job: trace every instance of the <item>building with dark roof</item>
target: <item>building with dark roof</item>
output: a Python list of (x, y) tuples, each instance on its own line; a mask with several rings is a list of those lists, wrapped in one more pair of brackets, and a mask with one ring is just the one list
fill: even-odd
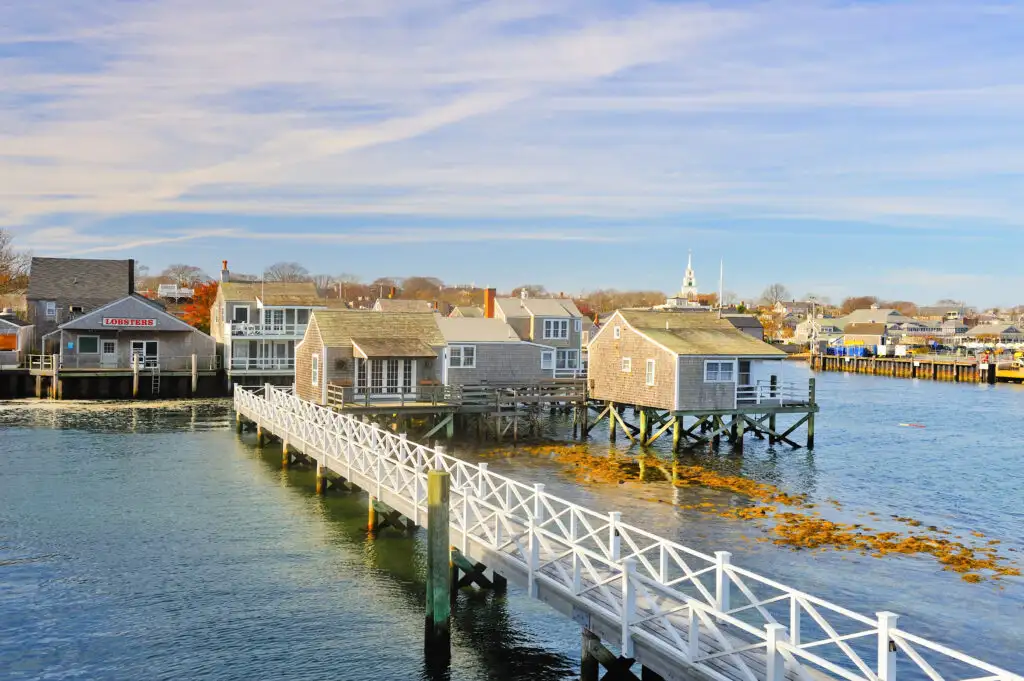
[(61, 325), (113, 301), (135, 293), (134, 270), (134, 259), (116, 260), (33, 257), (31, 261), (29, 285), (25, 295), (28, 320), (35, 326), (35, 336), (38, 340)]

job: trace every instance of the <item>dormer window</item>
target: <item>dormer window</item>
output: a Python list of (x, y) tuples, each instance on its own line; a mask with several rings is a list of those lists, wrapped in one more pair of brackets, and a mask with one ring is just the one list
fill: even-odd
[(569, 334), (569, 319), (546, 319), (543, 323), (543, 339), (567, 339)]

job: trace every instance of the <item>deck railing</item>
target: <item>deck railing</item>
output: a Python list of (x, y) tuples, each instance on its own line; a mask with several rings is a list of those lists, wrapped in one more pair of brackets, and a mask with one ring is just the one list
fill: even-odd
[[(237, 388), (234, 398), (236, 410), (381, 498), (393, 498), (416, 524), (426, 524), (427, 471), (446, 470), (451, 476), (450, 520), (455, 542), (482, 547), (527, 577), (527, 594), (537, 598), (539, 585), (579, 605), (580, 611), (616, 623), (622, 655), (630, 657), (637, 645), (719, 681), (820, 681), (823, 677), (844, 681), (895, 681), (904, 677), (934, 681), (1024, 681), (1023, 677), (897, 627), (898, 616), (888, 611), (866, 616), (733, 564), (729, 551), (702, 552), (624, 522), (619, 512), (598, 512), (545, 492), (543, 484), (528, 485), (490, 471), (486, 463), (474, 464), (415, 443), (356, 418), (311, 403), (270, 386), (254, 391)], [(981, 639), (968, 638), (980, 647)]]
[(473, 385), (423, 385), (404, 388), (396, 386), (362, 387), (344, 386), (332, 383), (327, 385), (327, 405), (339, 408), (380, 405), (403, 406), (418, 404), (435, 406), (442, 405), (465, 407), (490, 407), (497, 410), (531, 404), (570, 403), (585, 400), (585, 384), (581, 381), (549, 380), (533, 383), (496, 383)]
[(194, 294), (194, 290), (191, 288), (182, 287), (172, 284), (159, 284), (157, 292), (158, 297), (179, 299), (184, 298), (192, 298)]
[(233, 322), (229, 324), (231, 337), (287, 337), (300, 338), (304, 336), (308, 324), (286, 323), (277, 324), (273, 323), (266, 324), (241, 322)]
[[(106, 359), (98, 354), (74, 354), (76, 355), (57, 356), (58, 369), (62, 371), (74, 370), (97, 371), (129, 371), (133, 369), (133, 360), (120, 357)], [(193, 355), (177, 356), (147, 356), (139, 355), (139, 370), (144, 371), (188, 371), (192, 369)], [(217, 355), (195, 355), (198, 371), (204, 372), (215, 371), (221, 368), (221, 358)], [(53, 371), (53, 355), (29, 355), (27, 359), (28, 368), (35, 370)]]
[(810, 404), (813, 398), (809, 381), (784, 381), (773, 384), (769, 381), (759, 380), (753, 384), (745, 385), (738, 385), (736, 389), (736, 405), (797, 406)]
[(229, 365), (231, 370), (238, 371), (250, 370), (271, 371), (294, 371), (295, 367), (295, 358), (261, 358), (239, 357), (231, 357)]

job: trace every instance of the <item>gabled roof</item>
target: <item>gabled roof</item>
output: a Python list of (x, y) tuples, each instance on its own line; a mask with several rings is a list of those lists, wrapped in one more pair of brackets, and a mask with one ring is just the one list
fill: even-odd
[(501, 319), (478, 318), (438, 318), (437, 323), (443, 336), (448, 343), (480, 342), (522, 342), (510, 325)]
[(433, 313), (393, 313), (370, 310), (315, 310), (312, 315), (324, 344), (333, 347), (350, 345), (353, 338), (367, 339), (376, 338), (394, 338), (417, 339), (431, 346), (444, 346), (445, 342), (436, 321), (438, 316)]
[(306, 307), (311, 307), (326, 306), (326, 300), (317, 294), (312, 295), (304, 294), (276, 293), (267, 293), (265, 294), (257, 294), (257, 302), (265, 307), (295, 306)]
[(106, 318), (153, 319), (155, 324), (145, 330), (162, 331), (180, 331), (201, 332), (165, 311), (162, 306), (140, 295), (130, 295), (121, 298), (89, 312), (61, 325), (58, 330), (95, 330), (114, 327), (105, 327), (101, 321)]
[(995, 324), (984, 324), (976, 326), (967, 331), (966, 334), (973, 337), (982, 336), (1011, 335), (1018, 335), (1022, 333), (1015, 325), (1006, 323), (999, 323)]
[(718, 318), (716, 313), (692, 312), (665, 312), (626, 309), (617, 311), (620, 316), (634, 329), (670, 351), (680, 355), (747, 357), (786, 357), (785, 352), (751, 336), (738, 329), (728, 320)]
[(483, 318), (484, 314), (484, 310), (477, 306), (456, 306), (449, 316), (455, 318)]
[(30, 323), (15, 316), (0, 315), (0, 324), (7, 325), (20, 328), (30, 326)]
[(275, 296), (301, 296), (315, 298), (319, 298), (316, 286), (313, 282), (237, 282), (232, 281), (220, 283), (220, 294), (226, 301), (245, 302), (256, 302), (261, 295), (266, 297)]
[(403, 357), (404, 358), (432, 358), (437, 356), (437, 352), (421, 340), (414, 338), (352, 338), (354, 356), (366, 359)]
[(572, 300), (567, 298), (496, 298), (495, 303), (496, 307), (500, 308), (505, 318), (526, 317), (583, 317)]
[(855, 310), (839, 320), (840, 324), (844, 329), (846, 325), (852, 324), (867, 323), (888, 323), (907, 322), (916, 321), (911, 318), (904, 315), (894, 308), (878, 308), (876, 309), (865, 309)]
[(131, 293), (130, 284), (133, 277), (133, 262), (129, 260), (115, 260), (33, 257), (31, 261), (29, 285), (25, 296), (31, 300), (70, 299), (105, 301), (116, 300)]
[(847, 324), (843, 330), (846, 335), (884, 335), (886, 331), (886, 324), (882, 323), (855, 323), (851, 324)]
[(387, 299), (383, 298), (377, 300), (375, 304), (374, 309), (385, 312), (413, 313), (420, 312), (431, 312), (434, 308), (432, 302), (425, 300), (393, 299)]
[(737, 314), (723, 314), (722, 317), (732, 323), (735, 327), (740, 329), (747, 328), (758, 328), (763, 329), (763, 324), (755, 315), (749, 314), (735, 313)]

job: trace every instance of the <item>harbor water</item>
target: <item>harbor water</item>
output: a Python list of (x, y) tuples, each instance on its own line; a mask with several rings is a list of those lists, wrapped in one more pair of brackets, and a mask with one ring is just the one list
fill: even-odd
[[(366, 498), (357, 494), (314, 497), (311, 470), (281, 470), (279, 444), (257, 449), (253, 434), (235, 435), (229, 401), (128, 404), (13, 401), (0, 404), (0, 679), (431, 679), (423, 658), (423, 532), (366, 534)], [(983, 544), (996, 541), (1006, 559), (1024, 568), (1024, 386), (965, 385), (829, 373), (818, 374), (817, 448), (810, 451), (748, 439), (744, 454), (698, 452), (683, 461), (774, 485), (786, 492), (803, 494), (841, 520), (905, 532), (901, 516)], [(488, 461), (493, 471), (548, 485), (546, 490), (600, 510), (620, 510), (625, 520), (703, 551), (730, 550), (734, 563), (866, 614), (887, 609), (900, 614), (900, 627), (1018, 672), (1024, 672), (1024, 579), (1012, 576), (970, 584), (928, 556), (889, 555), (879, 558), (852, 551), (801, 551), (766, 541), (768, 525), (693, 509), (699, 502), (722, 508), (744, 503), (735, 493), (696, 487), (676, 488), (663, 481), (580, 482), (581, 473), (537, 448), (516, 452), (466, 442), (453, 446), (455, 455)], [(454, 613), (451, 679), (568, 679), (578, 674), (579, 626), (511, 587), (505, 596), (463, 590)], [(606, 432), (595, 431), (590, 452), (607, 454)], [(566, 424), (556, 418), (548, 424), (550, 438), (566, 435)]]

